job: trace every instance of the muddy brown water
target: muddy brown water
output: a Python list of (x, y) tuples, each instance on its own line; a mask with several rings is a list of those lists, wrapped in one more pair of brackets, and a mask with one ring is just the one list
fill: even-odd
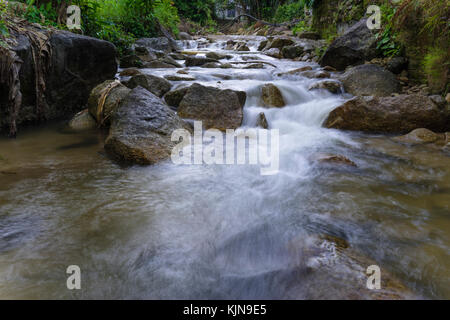
[[(272, 176), (261, 176), (259, 168), (251, 165), (175, 165), (168, 161), (152, 167), (122, 167), (112, 162), (103, 152), (104, 134), (96, 132), (70, 132), (60, 123), (23, 130), (16, 140), (0, 138), (0, 298), (63, 299), (103, 298), (182, 299), (186, 298), (207, 299), (298, 299), (371, 298), (361, 287), (361, 273), (370, 263), (379, 265), (383, 274), (389, 273), (419, 298), (450, 299), (450, 155), (428, 146), (410, 147), (393, 142), (389, 137), (343, 132), (321, 128), (321, 123), (329, 112), (346, 98), (324, 92), (312, 93), (305, 90), (312, 80), (299, 77), (281, 78), (274, 76), (281, 70), (292, 69), (307, 63), (271, 59), (261, 54), (260, 58), (278, 64), (278, 70), (209, 70), (194, 68), (189, 72), (205, 84), (244, 89), (249, 94), (245, 108), (244, 127), (252, 127), (259, 112), (264, 110), (272, 128), (279, 128), (281, 133), (280, 172)], [(340, 239), (360, 258), (358, 268), (333, 258), (333, 252), (316, 245), (324, 236)], [(278, 84), (289, 106), (278, 110), (260, 108), (259, 95), (261, 85), (269, 82)], [(358, 167), (324, 166), (308, 160), (319, 152), (341, 154), (355, 162)], [(66, 268), (70, 265), (81, 266), (82, 290), (69, 291), (66, 286)], [(202, 50), (223, 51), (220, 41)], [(211, 74), (230, 74), (231, 80), (220, 80)], [(160, 69), (145, 72), (162, 74), (169, 71)]]

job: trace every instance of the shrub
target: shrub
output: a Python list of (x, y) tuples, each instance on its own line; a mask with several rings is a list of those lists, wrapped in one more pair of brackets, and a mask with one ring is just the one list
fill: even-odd
[(5, 37), (9, 35), (8, 29), (6, 25), (6, 10), (7, 8), (6, 3), (1, 0), (0, 1), (0, 37)]
[(169, 29), (177, 36), (179, 32), (178, 28), (178, 24), (180, 20), (178, 16), (178, 11), (174, 4), (171, 0), (157, 0), (155, 2), (154, 15), (163, 26)]
[(292, 30), (294, 36), (304, 31), (309, 31), (311, 29), (307, 24), (305, 21), (301, 21), (297, 23)]
[(275, 14), (274, 19), (277, 22), (281, 22), (290, 21), (304, 16), (304, 14), (305, 0), (300, 0), (295, 2), (282, 5), (280, 5), (277, 9)]
[(377, 48), (383, 56), (387, 57), (391, 57), (396, 56), (401, 53), (401, 46), (398, 42), (396, 33), (393, 28), (393, 18), (395, 15), (397, 9), (389, 5), (384, 4), (381, 6), (381, 10), (382, 16), (381, 23), (384, 28), (377, 35), (378, 39)]
[(449, 74), (450, 62), (450, 55), (448, 51), (441, 48), (430, 48), (430, 50), (425, 56), (423, 60), (423, 67), (426, 75), (429, 86), (436, 92), (443, 91), (445, 88)]

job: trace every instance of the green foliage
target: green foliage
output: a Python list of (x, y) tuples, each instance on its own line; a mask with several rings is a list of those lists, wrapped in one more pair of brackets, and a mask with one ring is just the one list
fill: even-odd
[(174, 3), (177, 8), (180, 15), (193, 21), (199, 23), (204, 26), (207, 25), (215, 25), (213, 19), (214, 9), (215, 11), (216, 0), (174, 0)]
[(55, 9), (52, 5), (52, 1), (45, 4), (41, 4), (39, 7), (35, 6), (35, 0), (26, 0), (27, 7), (24, 16), (28, 21), (35, 23), (39, 23), (42, 25), (52, 26), (57, 27), (57, 13)]
[(381, 9), (382, 17), (381, 22), (384, 27), (377, 35), (378, 41), (377, 48), (383, 56), (387, 57), (391, 57), (399, 55), (401, 51), (401, 47), (397, 39), (397, 35), (393, 28), (393, 18), (396, 13), (396, 8), (393, 7), (387, 4), (382, 4)]
[(442, 69), (449, 68), (450, 62), (448, 59), (448, 52), (440, 48), (432, 48), (428, 54), (424, 57), (423, 64), (426, 73), (434, 77), (439, 77), (442, 73)]
[(180, 21), (178, 15), (178, 11), (174, 4), (171, 0), (156, 0), (155, 2), (154, 15), (163, 26), (169, 29), (177, 36), (179, 32), (178, 28), (178, 24)]
[(301, 0), (294, 2), (285, 4), (278, 7), (275, 14), (274, 19), (277, 22), (284, 22), (294, 20), (294, 19), (303, 17), (304, 15), (305, 0)]
[(117, 47), (120, 57), (129, 53), (129, 49), (134, 42), (135, 38), (129, 35), (122, 30), (119, 25), (111, 24), (103, 24), (101, 29), (96, 35), (98, 38), (112, 42)]
[(448, 78), (450, 65), (450, 54), (448, 51), (441, 48), (435, 48), (430, 48), (428, 53), (425, 56), (423, 60), (422, 65), (426, 75), (429, 86), (437, 91), (441, 91), (445, 89), (446, 85), (448, 89), (448, 83), (446, 84)]
[[(0, 41), (4, 42), (1, 39), (3, 37), (7, 37), (9, 34), (8, 28), (7, 27), (5, 18), (6, 14), (6, 10), (7, 8), (6, 3), (1, 0), (0, 0)], [(1, 46), (1, 42), (0, 44)]]
[(294, 36), (301, 33), (302, 32), (311, 30), (310, 25), (309, 27), (305, 21), (299, 21), (294, 27), (292, 30), (293, 30), (293, 34)]

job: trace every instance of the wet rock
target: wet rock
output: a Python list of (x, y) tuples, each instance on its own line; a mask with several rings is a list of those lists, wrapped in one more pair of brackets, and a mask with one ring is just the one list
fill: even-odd
[(140, 86), (146, 89), (157, 96), (161, 97), (171, 89), (172, 85), (166, 79), (151, 75), (145, 75), (140, 75), (134, 76), (128, 81), (127, 86), (128, 88), (133, 89)]
[(174, 66), (177, 68), (181, 68), (184, 67), (175, 60), (169, 56), (167, 56), (159, 60), (161, 61), (161, 62), (173, 65)]
[(96, 128), (97, 126), (96, 120), (93, 118), (88, 109), (85, 109), (74, 116), (73, 119), (69, 122), (69, 126), (72, 130), (81, 131), (86, 130), (90, 130)]
[(264, 51), (264, 55), (265, 54), (268, 56), (280, 59), (282, 58), (282, 55), (280, 49), (276, 48), (271, 48), (273, 49), (270, 49), (266, 51)]
[(261, 42), (257, 50), (259, 51), (263, 51), (266, 47), (269, 41), (268, 40), (265, 40), (261, 41)]
[(169, 56), (170, 57), (173, 59), (178, 60), (185, 60), (186, 58), (186, 56), (181, 53), (177, 52), (173, 53), (170, 53)]
[(330, 66), (326, 66), (322, 68), (322, 70), (330, 72), (334, 72), (338, 71), (334, 68)]
[(226, 50), (233, 50), (236, 44), (236, 41), (232, 40), (228, 40), (226, 43)]
[[(387, 270), (381, 266), (381, 289), (377, 290), (371, 290), (367, 288), (367, 267), (373, 265), (379, 264), (351, 246), (347, 240), (328, 234), (322, 234), (312, 245), (308, 245), (309, 249), (306, 256), (307, 260), (306, 264), (311, 274), (333, 272), (336, 268), (340, 270), (336, 278), (342, 283), (338, 292), (324, 294), (330, 297), (344, 299), (392, 300), (413, 299), (420, 298), (410, 290), (398, 279)], [(308, 298), (315, 299), (321, 298), (322, 293), (318, 296), (313, 293)], [(352, 284), (345, 290), (341, 290), (347, 284)], [(333, 289), (329, 288), (328, 292)]]
[(446, 138), (445, 134), (439, 134), (427, 129), (423, 128), (419, 128), (414, 130), (411, 132), (405, 135), (393, 138), (393, 140), (399, 142), (413, 145), (434, 143), (440, 141), (444, 144)]
[(278, 76), (289, 75), (298, 75), (305, 71), (309, 71), (313, 69), (311, 68), (313, 67), (307, 66), (296, 69), (292, 70), (291, 70), (287, 72), (277, 74)]
[(201, 66), (207, 63), (209, 63), (213, 62), (218, 63), (218, 61), (217, 60), (205, 57), (187, 57), (186, 61), (185, 62), (186, 67)]
[(233, 68), (233, 65), (229, 63), (223, 63), (225, 64), (221, 64), (218, 66), (222, 69), (229, 69)]
[(183, 98), (186, 94), (189, 88), (190, 87), (182, 87), (184, 88), (179, 88), (175, 90), (168, 92), (164, 97), (165, 102), (170, 106), (175, 108), (176, 109), (178, 108)]
[(325, 127), (346, 130), (351, 130), (375, 133), (407, 133), (417, 128), (426, 128), (438, 132), (445, 132), (448, 127), (448, 112), (445, 110), (440, 110), (437, 105), (426, 96), (416, 94), (414, 95), (400, 95), (392, 97), (357, 97), (348, 101), (331, 112), (325, 122)]
[(128, 76), (132, 76), (136, 75), (141, 74), (141, 71), (139, 69), (135, 68), (127, 68), (120, 72), (119, 75), (124, 77)]
[(185, 77), (173, 75), (166, 75), (163, 77), (167, 80), (172, 81), (195, 81), (196, 79), (197, 78), (191, 77)]
[(135, 48), (141, 47), (145, 48), (151, 52), (157, 52), (157, 51), (161, 52), (168, 53), (179, 50), (180, 49), (176, 43), (173, 39), (169, 39), (165, 37), (159, 37), (155, 38), (142, 38), (137, 40), (134, 45)]
[(286, 105), (284, 99), (280, 90), (274, 85), (269, 83), (269, 84), (264, 85), (262, 88), (262, 100), (265, 106), (268, 107), (279, 107), (277, 108), (283, 107)]
[(287, 46), (283, 47), (282, 52), (283, 57), (289, 59), (293, 59), (298, 57), (302, 55), (304, 52), (303, 46), (297, 45), (290, 45), (292, 46)]
[(177, 71), (178, 74), (182, 74), (187, 75), (189, 74), (187, 70), (181, 70)]
[(243, 68), (246, 69), (264, 69), (264, 64), (262, 63), (253, 63), (255, 64), (251, 64)]
[(241, 52), (246, 52), (250, 51), (249, 47), (244, 43), (239, 44), (236, 48), (236, 51)]
[(202, 120), (205, 128), (215, 128), (220, 130), (233, 129), (237, 128), (241, 125), (243, 118), (243, 108), (246, 98), (246, 93), (230, 90), (223, 90), (216, 88), (203, 86), (199, 84), (193, 84), (184, 96), (178, 108), (178, 115), (183, 118)]
[(108, 126), (109, 124), (110, 118), (117, 108), (120, 102), (129, 94), (131, 90), (122, 84), (111, 80), (107, 80), (93, 89), (88, 100), (88, 108), (90, 113), (99, 124)]
[(316, 71), (310, 70), (312, 71), (305, 71), (300, 74), (303, 76), (309, 78), (316, 78), (320, 79), (325, 78), (330, 78), (331, 76), (329, 72), (323, 71)]
[(131, 91), (129, 95), (121, 102), (117, 110), (113, 115), (109, 135), (105, 142), (105, 149), (112, 158), (118, 161), (133, 164), (147, 165), (154, 164), (169, 158), (175, 143), (171, 141), (171, 135), (174, 130), (181, 129), (190, 130), (190, 127), (181, 119), (160, 99), (147, 90), (141, 87), (137, 87)]
[(294, 42), (292, 39), (283, 37), (278, 37), (274, 39), (268, 44), (268, 49), (277, 48), (281, 50), (283, 47), (290, 46), (294, 44)]
[(375, 35), (367, 26), (367, 19), (362, 19), (350, 28), (341, 36), (334, 40), (328, 48), (319, 62), (323, 66), (329, 65), (339, 70), (345, 70), (346, 67), (352, 65), (361, 64), (372, 59), (376, 56), (376, 46), (377, 40)]
[(329, 164), (345, 165), (346, 166), (357, 167), (356, 163), (344, 156), (340, 155), (331, 154), (323, 153), (319, 153), (314, 156), (314, 157), (317, 162)]
[(204, 64), (200, 67), (203, 68), (220, 68), (222, 65), (220, 63), (216, 62), (209, 62)]
[(138, 58), (144, 62), (147, 62), (152, 61), (158, 59), (158, 57), (163, 57), (163, 54), (160, 54), (160, 52), (156, 52), (150, 51), (146, 48), (142, 47), (138, 47), (136, 48), (135, 49), (135, 54)]
[(135, 67), (139, 68), (143, 66), (145, 62), (136, 55), (125, 55), (127, 56), (123, 56), (120, 60), (120, 67), (123, 68), (128, 68)]
[(257, 60), (260, 58), (258, 56), (250, 55), (245, 55), (240, 58), (244, 61)]
[(393, 58), (387, 62), (386, 67), (387, 70), (395, 74), (399, 74), (404, 70), (406, 70), (408, 65), (408, 61), (406, 58), (402, 57), (395, 57)]
[(226, 59), (230, 59), (233, 57), (230, 55), (222, 54), (214, 52), (208, 52), (206, 55), (206, 57), (211, 59), (218, 60)]
[(259, 113), (256, 126), (264, 129), (268, 129), (269, 127), (268, 122), (264, 113), (263, 112)]
[(338, 94), (341, 93), (341, 83), (337, 81), (328, 80), (324, 80), (324, 81), (317, 82), (313, 84), (309, 87), (309, 90), (322, 89), (328, 90), (330, 92), (334, 94)]
[(361, 65), (351, 68), (340, 78), (344, 86), (345, 91), (356, 96), (389, 96), (394, 93), (399, 93), (401, 89), (401, 85), (392, 73), (377, 65), (369, 64)]
[(159, 60), (154, 60), (156, 61), (153, 61), (145, 63), (143, 67), (146, 68), (150, 68), (154, 69), (161, 68), (178, 68), (172, 64), (167, 63)]
[(179, 39), (182, 40), (191, 40), (193, 39), (192, 36), (185, 32), (180, 32), (178, 35)]

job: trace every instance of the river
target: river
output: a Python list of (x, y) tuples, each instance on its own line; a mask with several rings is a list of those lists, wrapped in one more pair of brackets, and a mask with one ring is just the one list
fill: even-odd
[[(256, 52), (261, 37), (250, 37), (248, 41), (251, 52), (231, 52), (224, 49), (227, 38), (218, 38), (216, 42), (201, 48), (194, 42), (186, 43), (186, 50), (223, 52), (234, 55), (230, 61), (239, 61), (245, 55), (253, 55), (276, 66), (266, 65), (264, 69), (224, 69), (190, 68), (189, 74), (205, 85), (247, 91), (243, 128), (254, 127), (259, 113), (264, 111), (271, 129), (280, 129), (280, 169), (277, 175), (262, 176), (257, 165), (174, 165), (169, 161), (148, 167), (121, 167), (110, 160), (103, 151), (104, 132), (70, 132), (63, 122), (22, 130), (16, 140), (0, 138), (0, 299), (313, 299), (370, 298), (370, 294), (361, 289), (361, 273), (371, 262), (397, 279), (415, 296), (427, 299), (450, 299), (450, 155), (426, 146), (410, 147), (393, 142), (388, 136), (370, 135), (321, 128), (329, 112), (349, 97), (321, 91), (308, 91), (308, 86), (318, 80), (293, 75), (280, 77), (276, 74), (309, 65), (318, 70), (318, 64), (275, 59)], [(287, 107), (267, 109), (260, 104), (261, 86), (270, 82), (279, 87), (287, 103)], [(359, 257), (360, 264), (356, 267), (335, 259), (336, 248), (328, 248), (326, 237), (341, 240)], [(311, 160), (317, 152), (343, 155), (356, 163), (357, 167), (324, 165)], [(82, 277), (82, 289), (70, 291), (66, 286), (68, 265), (79, 265)], [(146, 73), (158, 75), (175, 74), (177, 69), (143, 69)]]

